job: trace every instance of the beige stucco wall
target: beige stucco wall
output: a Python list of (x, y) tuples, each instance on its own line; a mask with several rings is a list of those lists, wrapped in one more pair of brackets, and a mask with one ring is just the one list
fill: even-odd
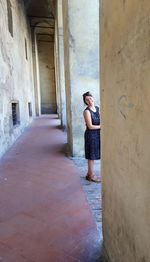
[(125, 1), (111, 0), (101, 1), (101, 81), (102, 125), (102, 166), (103, 188), (103, 218), (104, 244), (109, 256), (113, 262), (150, 262), (150, 176), (150, 123), (149, 119), (150, 113), (150, 30), (149, 24), (150, 4), (149, 0), (140, 1), (140, 0)]
[(63, 3), (64, 31), (64, 35), (65, 63), (65, 72), (66, 90), (67, 112), (68, 142), (70, 146), (70, 151), (73, 156), (84, 156), (84, 143), (83, 139), (85, 126), (83, 119), (83, 113), (84, 107), (82, 99), (82, 94), (87, 91), (91, 91), (95, 98), (97, 104), (99, 104), (99, 0), (68, 0), (70, 1), (65, 0)]
[(38, 41), (38, 47), (39, 67), (40, 86), (41, 100), (41, 112), (44, 113), (56, 113), (57, 109), (56, 104), (56, 94), (55, 77), (54, 58), (54, 42), (45, 41), (41, 40), (43, 41)]
[[(28, 107), (28, 102), (32, 103), (33, 116), (34, 114), (34, 93), (32, 73), (32, 53), (31, 38), (29, 26), (26, 20), (26, 16), (24, 11), (24, 7), (22, 1), (15, 0), (11, 1), (12, 6), (13, 26), (13, 38), (8, 29), (7, 6), (7, 1), (1, 0), (0, 3), (0, 69), (0, 157), (7, 150), (21, 133), (31, 120), (29, 116)], [(12, 119), (11, 100), (15, 100), (19, 101), (20, 117), (20, 125), (13, 127)], [(25, 52), (25, 37), (27, 42), (28, 56), (28, 60), (26, 59)]]

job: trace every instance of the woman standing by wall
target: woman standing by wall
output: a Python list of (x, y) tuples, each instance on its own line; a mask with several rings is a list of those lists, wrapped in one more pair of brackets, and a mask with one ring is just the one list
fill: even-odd
[(83, 114), (86, 126), (85, 135), (84, 133), (85, 145), (85, 157), (88, 161), (88, 171), (86, 177), (87, 180), (93, 182), (101, 182), (100, 178), (94, 175), (94, 160), (99, 160), (100, 158), (100, 120), (99, 107), (94, 105), (94, 100), (92, 94), (89, 92), (87, 92), (83, 94), (83, 100), (84, 102), (87, 106), (84, 111)]

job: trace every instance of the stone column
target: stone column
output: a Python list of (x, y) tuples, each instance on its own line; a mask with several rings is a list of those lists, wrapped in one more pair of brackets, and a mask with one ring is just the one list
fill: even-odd
[(99, 0), (68, 0), (70, 1), (65, 0), (63, 3), (63, 12), (64, 30), (65, 60), (65, 80), (66, 88), (67, 110), (67, 119), (68, 141), (70, 154), (73, 156), (84, 156), (84, 143), (83, 139), (85, 126), (83, 118), (83, 113), (84, 107), (82, 99), (82, 94), (87, 91), (91, 92), (95, 98), (97, 105), (99, 102)]
[(39, 71), (39, 62), (37, 46), (37, 40), (35, 30), (32, 30), (32, 47), (33, 67), (34, 86), (35, 102), (35, 111), (37, 116), (39, 116), (41, 113), (41, 103), (40, 88)]
[(102, 161), (103, 193), (103, 220), (104, 244), (111, 261), (119, 262), (150, 261), (150, 158), (150, 57), (150, 28), (149, 24), (150, 20), (150, 0), (143, 1), (139, 0), (133, 1), (106, 0), (102, 1), (101, 12), (101, 92), (102, 114)]
[(63, 30), (62, 11), (62, 0), (58, 0), (57, 3), (57, 17), (55, 27), (55, 61), (56, 69), (57, 89), (57, 101), (58, 111), (61, 121), (61, 125), (64, 129), (66, 126), (66, 100), (65, 85), (64, 66), (64, 41)]
[(61, 120), (61, 106), (60, 89), (60, 76), (59, 63), (59, 59), (58, 54), (59, 56), (58, 43), (58, 31), (57, 18), (55, 21), (55, 36), (54, 53), (55, 68), (55, 72), (56, 88), (56, 95), (57, 109), (57, 113), (60, 120)]

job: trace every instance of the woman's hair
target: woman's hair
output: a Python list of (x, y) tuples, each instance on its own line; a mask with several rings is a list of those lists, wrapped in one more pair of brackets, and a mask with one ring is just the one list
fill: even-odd
[(90, 96), (93, 97), (91, 93), (89, 91), (83, 94), (83, 100), (84, 104), (88, 105), (87, 104), (85, 100), (86, 96)]

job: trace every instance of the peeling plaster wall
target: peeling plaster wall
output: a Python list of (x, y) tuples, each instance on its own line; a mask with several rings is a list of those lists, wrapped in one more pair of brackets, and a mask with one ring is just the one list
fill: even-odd
[(103, 188), (103, 218), (104, 244), (111, 261), (114, 262), (150, 262), (150, 158), (150, 74), (150, 4), (149, 0), (136, 0), (130, 1), (106, 0), (101, 2), (101, 79), (102, 126), (102, 166)]
[(91, 91), (95, 99), (95, 103), (99, 104), (99, 0), (71, 0), (63, 2), (64, 26), (64, 32), (65, 40), (64, 38), (65, 48), (65, 73), (66, 83), (67, 105), (67, 112), (71, 112), (67, 114), (68, 126), (68, 141), (71, 146), (70, 152), (74, 156), (84, 156), (84, 141), (83, 141), (85, 126), (83, 118), (83, 113), (84, 107), (82, 98), (82, 94), (87, 91)]
[[(27, 23), (23, 4), (22, 1), (12, 0), (11, 2), (12, 6), (13, 26), (13, 38), (8, 29), (7, 6), (7, 1), (3, 0), (0, 0), (0, 66), (0, 157), (8, 149), (29, 123), (31, 119), (29, 118), (28, 107), (28, 102), (32, 102), (32, 109), (34, 115), (34, 99), (32, 73), (32, 60), (31, 41), (30, 30)], [(15, 100), (19, 101), (20, 119), (20, 125), (13, 127), (12, 119), (11, 100)], [(27, 42), (28, 56), (28, 60), (26, 59), (25, 50), (25, 37)]]
[(57, 109), (56, 104), (56, 93), (55, 78), (54, 59), (54, 42), (38, 41), (38, 45), (39, 63), (40, 83), (41, 101), (41, 113), (43, 114), (52, 113), (56, 113)]

